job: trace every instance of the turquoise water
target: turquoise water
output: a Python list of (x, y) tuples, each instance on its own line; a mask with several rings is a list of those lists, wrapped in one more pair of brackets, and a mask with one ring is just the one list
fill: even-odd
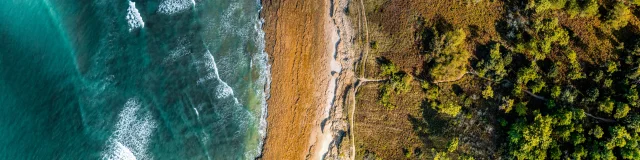
[(0, 159), (252, 159), (260, 155), (265, 126), (266, 102), (269, 80), (268, 68), (259, 16), (260, 6), (256, 0), (0, 0)]

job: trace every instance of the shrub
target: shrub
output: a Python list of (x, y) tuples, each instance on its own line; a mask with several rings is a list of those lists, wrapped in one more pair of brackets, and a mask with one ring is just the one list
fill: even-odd
[(446, 102), (445, 104), (441, 104), (436, 106), (435, 110), (439, 111), (438, 112), (438, 113), (442, 113), (453, 117), (457, 116), (459, 114), (462, 107), (461, 106), (456, 104), (452, 102)]

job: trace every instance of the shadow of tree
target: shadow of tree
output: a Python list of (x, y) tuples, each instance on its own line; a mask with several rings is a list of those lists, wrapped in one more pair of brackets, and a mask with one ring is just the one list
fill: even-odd
[(421, 103), (422, 114), (422, 118), (415, 117), (411, 115), (408, 115), (408, 120), (411, 122), (414, 132), (417, 133), (421, 141), (425, 144), (433, 144), (434, 142), (431, 136), (444, 136), (448, 132), (451, 127), (448, 120), (444, 119), (439, 115), (437, 111), (431, 108), (429, 103), (426, 100)]

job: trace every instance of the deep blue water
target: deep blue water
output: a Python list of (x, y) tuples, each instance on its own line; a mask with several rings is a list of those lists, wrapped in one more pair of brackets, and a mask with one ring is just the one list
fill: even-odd
[(260, 154), (264, 132), (266, 105), (269, 79), (268, 68), (259, 16), (260, 6), (258, 0), (0, 0), (0, 159), (252, 159)]

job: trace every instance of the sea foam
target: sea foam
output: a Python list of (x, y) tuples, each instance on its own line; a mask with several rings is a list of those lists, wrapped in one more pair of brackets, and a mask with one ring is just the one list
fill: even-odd
[(141, 105), (136, 98), (132, 98), (125, 103), (124, 108), (120, 113), (118, 122), (115, 126), (116, 130), (108, 141), (107, 149), (103, 154), (103, 159), (113, 160), (118, 159), (124, 159), (128, 160), (133, 159), (151, 159), (147, 153), (147, 149), (150, 138), (156, 126), (154, 121), (149, 113), (140, 111)]
[(169, 15), (181, 12), (186, 10), (193, 6), (197, 5), (196, 4), (195, 0), (164, 0), (159, 6), (158, 12), (164, 14), (169, 14)]
[(129, 7), (127, 10), (126, 20), (127, 20), (129, 27), (129, 29), (130, 33), (133, 29), (140, 28), (144, 28), (144, 22), (140, 14), (135, 5), (135, 2), (133, 2), (129, 1)]
[[(232, 88), (225, 82), (220, 78), (218, 71), (217, 65), (214, 58), (212, 54), (207, 49), (207, 51), (204, 55), (202, 63), (203, 62), (205, 66), (205, 68), (208, 73), (205, 77), (199, 79), (197, 83), (201, 84), (209, 80), (214, 80), (212, 79), (218, 80), (219, 84), (216, 89), (216, 98), (226, 98), (230, 96), (233, 96), (234, 93)], [(234, 100), (238, 103), (237, 99), (235, 97)]]

